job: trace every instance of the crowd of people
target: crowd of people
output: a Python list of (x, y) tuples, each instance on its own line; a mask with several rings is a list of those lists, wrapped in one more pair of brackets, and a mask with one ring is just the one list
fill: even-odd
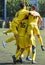
[[(40, 34), (39, 28), (38, 28), (42, 23), (43, 22), (42, 18), (38, 12), (36, 12), (36, 10), (35, 6), (30, 6), (32, 7), (28, 9), (30, 10), (26, 10), (26, 4), (24, 3), (20, 3), (20, 5), (21, 9), (17, 12), (16, 13), (16, 14), (11, 23), (10, 27), (7, 31), (3, 32), (3, 33), (7, 35), (7, 33), (11, 33), (11, 31), (14, 35), (13, 36), (9, 38), (5, 41), (2, 42), (4, 49), (6, 47), (6, 43), (8, 43), (14, 40), (16, 40), (16, 45), (17, 47), (16, 52), (12, 57), (14, 65), (15, 64), (19, 62), (22, 63), (23, 61), (22, 62), (22, 57), (24, 57), (24, 56), (27, 52), (27, 55), (26, 60), (31, 61), (33, 65), (34, 64), (36, 63), (36, 40), (35, 35), (36, 35), (40, 43), (40, 46), (43, 52), (45, 50), (44, 47), (42, 38)], [(32, 56), (30, 59), (31, 53), (32, 55)], [(32, 50), (32, 53), (31, 52)]]

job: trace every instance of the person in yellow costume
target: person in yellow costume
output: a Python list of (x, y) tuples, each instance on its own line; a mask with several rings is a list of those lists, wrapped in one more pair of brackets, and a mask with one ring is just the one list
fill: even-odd
[[(6, 43), (12, 42), (12, 41), (16, 40), (14, 36), (15, 35), (12, 36), (8, 38), (4, 41), (2, 42), (4, 49), (6, 47)], [(3, 32), (3, 34), (4, 34), (4, 33)]]
[[(26, 16), (23, 18), (26, 19), (22, 21), (24, 22), (20, 22), (20, 24), (18, 28), (20, 29), (18, 30), (19, 38), (22, 39), (19, 41), (22, 41), (23, 38), (24, 40), (24, 37), (25, 33), (24, 35), (25, 29), (25, 25), (27, 27), (27, 14), (30, 13), (26, 10), (24, 10), (25, 13), (22, 13)], [(12, 29), (14, 29), (16, 27), (13, 26), (14, 25), (18, 23), (14, 23), (13, 21), (11, 22), (12, 28), (11, 30), (11, 27), (10, 25), (10, 29), (9, 29), (5, 32), (3, 33), (6, 34), (13, 31), (13, 30)], [(16, 39), (15, 38), (14, 36), (10, 38), (8, 38), (5, 42), (7, 43), (12, 41)], [(16, 14), (15, 20), (16, 19), (18, 15), (18, 11)], [(24, 46), (24, 43), (23, 45), (21, 44), (19, 45)], [(12, 22), (13, 24), (12, 26)], [(4, 43), (4, 41), (2, 42)], [(26, 11), (27, 12), (25, 12), (25, 11)], [(22, 15), (22, 17), (23, 17), (23, 16)], [(14, 20), (14, 19), (13, 18), (13, 20)], [(14, 30), (14, 31), (15, 31), (16, 30)], [(23, 42), (24, 42), (25, 41), (23, 41)], [(5, 46), (6, 45), (4, 45), (4, 46)], [(25, 15), (25, 14), (26, 14), (26, 15)], [(14, 27), (14, 28), (13, 28), (13, 27)], [(21, 42), (20, 42), (20, 43), (21, 43)]]
[[(13, 27), (12, 22), (11, 21), (9, 21), (9, 29), (5, 31), (3, 31), (3, 34), (6, 34), (7, 35), (8, 33), (11, 33), (13, 30), (10, 28)], [(16, 40), (14, 36), (11, 37), (6, 40), (5, 42), (8, 43), (14, 40)], [(15, 17), (17, 17), (17, 14), (18, 12), (15, 14)], [(18, 28), (15, 29), (18, 30)], [(13, 24), (14, 24), (14, 23)], [(12, 26), (11, 25), (12, 25)], [(4, 41), (3, 42), (4, 42)]]
[[(27, 23), (27, 17), (29, 14), (29, 10), (28, 12), (25, 8), (25, 4), (21, 4), (22, 9), (18, 12), (18, 14), (17, 18), (14, 18), (12, 22), (12, 23), (16, 24), (16, 26), (12, 24), (14, 27), (14, 28), (12, 28), (14, 31), (12, 32), (16, 35), (14, 36), (17, 37), (17, 34), (18, 36), (17, 40), (18, 38), (18, 44), (21, 50), (20, 52), (20, 49), (16, 55), (15, 53), (16, 61), (18, 58), (22, 53), (22, 50), (23, 52), (25, 47), (26, 47), (24, 42), (25, 40), (24, 41), (26, 31)], [(18, 34), (16, 33), (15, 30), (15, 27), (19, 27), (18, 28)], [(13, 59), (14, 63), (15, 63), (15, 59), (14, 61)], [(14, 59), (14, 57), (12, 58)]]
[[(12, 22), (10, 20), (9, 22), (9, 29), (5, 31), (3, 31), (3, 34), (6, 34), (7, 36), (7, 34), (12, 32), (13, 30), (10, 28), (13, 27)], [(11, 37), (7, 39), (5, 39), (7, 40), (2, 42), (4, 47), (5, 47), (6, 43), (8, 43), (14, 40), (15, 40), (17, 39), (13, 36)], [(18, 12), (15, 14), (15, 18), (16, 17)], [(18, 29), (17, 27), (16, 30)], [(15, 23), (13, 23), (13, 24), (14, 24)], [(12, 25), (12, 26), (11, 27), (11, 25)]]
[[(35, 45), (33, 41), (34, 37), (33, 39), (35, 33), (36, 37), (37, 36), (40, 42), (41, 47), (42, 51), (44, 51), (43, 42), (39, 31), (38, 26), (40, 26), (41, 25), (43, 21), (39, 13), (35, 11), (35, 7), (33, 6), (32, 5), (30, 13), (33, 15), (29, 15), (28, 26), (27, 33), (30, 39), (29, 40), (29, 41), (32, 46), (32, 63), (36, 63), (35, 59), (36, 57), (36, 43)], [(38, 21), (39, 21), (39, 22), (38, 23)]]
[[(24, 20), (27, 19), (27, 17), (29, 15), (29, 11), (28, 11), (25, 8), (27, 8), (25, 7), (25, 4), (23, 4), (21, 5), (22, 9), (17, 13), (17, 16), (12, 20), (12, 22), (11, 22), (11, 30), (10, 31), (12, 31), (17, 41), (18, 40), (18, 44), (20, 48), (26, 48), (24, 47), (25, 45), (24, 45), (24, 41), (23, 40), (24, 40), (24, 35), (25, 35), (25, 29), (24, 29), (26, 25), (27, 20)], [(19, 54), (17, 53), (16, 55), (17, 56), (17, 54), (18, 54), (18, 56), (20, 56), (20, 53), (21, 51), (19, 51)], [(18, 31), (16, 29), (18, 27)], [(22, 21), (23, 20), (23, 22)], [(21, 31), (23, 31), (21, 32)], [(24, 6), (24, 7), (23, 7)], [(9, 32), (9, 31), (8, 31)], [(21, 32), (21, 33), (20, 32)], [(23, 33), (22, 32), (23, 32)], [(22, 49), (21, 49), (22, 50)], [(17, 58), (16, 59), (17, 59)]]
[[(25, 51), (28, 52), (30, 52), (30, 47), (28, 35), (26, 34), (27, 28), (27, 24), (28, 22), (27, 19), (23, 20), (19, 23), (18, 28), (18, 42), (19, 46), (22, 50), (21, 53), (19, 49), (19, 51), (16, 55), (16, 59), (18, 59), (18, 55), (19, 57), (20, 55), (25, 53)], [(33, 36), (33, 41), (35, 44), (35, 40), (34, 42), (35, 38)], [(27, 55), (30, 56), (30, 53)], [(32, 13), (31, 14), (34, 16)], [(26, 25), (26, 29), (25, 27)], [(26, 16), (26, 18), (27, 18), (27, 17)], [(27, 21), (27, 22), (26, 23), (26, 21)], [(24, 43), (24, 41), (25, 41), (25, 42)], [(31, 42), (30, 41), (30, 43), (31, 43)], [(31, 45), (32, 47), (32, 44)], [(24, 51), (24, 49), (25, 49), (25, 50)], [(22, 53), (22, 51), (23, 51), (23, 52)]]
[[(15, 38), (14, 36), (9, 37), (11, 38), (5, 39), (7, 40), (2, 42), (4, 47), (5, 47), (6, 43), (8, 43), (16, 39)], [(7, 36), (7, 34), (12, 32), (11, 27), (11, 22), (9, 20), (10, 24), (9, 29), (5, 31), (3, 31), (3, 34), (6, 34)], [(5, 44), (4, 45), (4, 43), (5, 43)]]
[[(29, 37), (27, 33), (26, 32), (25, 39), (26, 48), (29, 44), (30, 47), (28, 47), (28, 50), (26, 60), (31, 61), (32, 61), (31, 55), (32, 53), (32, 45), (30, 39), (29, 41)], [(33, 38), (33, 43), (36, 44), (36, 41), (34, 35)], [(29, 42), (30, 42), (31, 43), (29, 43)]]
[[(10, 44), (8, 43), (14, 41), (15, 41), (15, 45), (17, 45), (16, 54), (18, 52), (19, 48), (19, 46), (17, 44), (18, 42), (14, 35), (8, 38), (4, 41), (3, 40), (2, 44), (4, 48), (6, 47), (6, 43)], [(9, 29), (5, 31), (2, 31), (4, 32), (2, 33), (7, 35), (8, 33), (12, 33), (11, 25), (12, 23), (13, 22), (9, 21), (10, 22), (9, 27)], [(17, 16), (17, 12), (16, 15), (14, 16)], [(15, 29), (18, 30), (18, 28)]]

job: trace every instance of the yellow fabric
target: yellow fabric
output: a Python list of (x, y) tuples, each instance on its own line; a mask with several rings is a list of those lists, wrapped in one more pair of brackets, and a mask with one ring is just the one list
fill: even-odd
[(11, 25), (11, 29), (14, 34), (18, 34), (18, 32), (16, 28), (17, 27), (17, 23), (12, 22)]
[[(41, 37), (40, 34), (37, 24), (38, 22), (38, 17), (35, 16), (35, 17), (31, 15), (29, 15), (28, 25), (27, 32), (27, 33), (30, 38), (29, 39), (29, 43), (30, 41), (35, 48), (36, 44), (34, 34), (37, 35), (39, 35), (38, 40), (39, 38), (40, 44), (41, 45), (43, 45), (43, 42)], [(34, 49), (35, 51), (35, 53), (32, 53), (32, 60), (35, 60), (36, 56), (36, 48)], [(33, 12), (34, 14), (34, 11)]]
[(18, 33), (16, 29), (16, 26), (17, 28), (19, 24), (20, 26), (20, 22), (26, 18), (29, 14), (29, 11), (25, 10), (26, 9), (21, 9), (20, 12), (19, 10), (17, 14), (12, 21), (11, 27), (14, 34), (16, 33), (17, 35)]
[[(31, 39), (30, 40), (34, 46), (33, 42), (32, 38), (33, 40), (33, 32), (35, 36), (36, 35), (37, 36), (41, 46), (42, 44), (43, 46), (43, 41), (41, 35), (40, 34), (40, 30), (39, 32), (38, 26), (33, 26), (35, 25), (31, 26), (28, 26), (28, 31), (27, 31), (29, 36), (30, 35), (31, 35)], [(39, 38), (38, 36), (39, 34)]]
[(27, 24), (27, 19), (24, 19), (26, 20), (21, 21), (18, 27), (18, 35), (20, 36), (24, 36), (26, 32)]
[(35, 61), (36, 57), (36, 47), (35, 49), (35, 53), (32, 54), (32, 60)]
[(10, 30), (9, 28), (8, 30), (3, 33), (6, 34), (12, 32), (11, 28)]
[(25, 48), (24, 39), (24, 37), (20, 37), (19, 35), (18, 40), (18, 44), (20, 48)]
[(17, 54), (15, 54), (16, 60), (18, 60), (20, 55), (21, 55), (21, 50), (20, 52), (19, 49)]
[(8, 43), (13, 41), (16, 40), (14, 36), (11, 37), (5, 40), (7, 41), (4, 42)]
[(38, 39), (40, 43), (41, 46), (43, 46), (43, 41), (41, 36), (39, 37), (38, 38)]
[[(36, 35), (37, 36), (41, 46), (43, 45), (43, 41), (41, 36), (40, 33), (38, 26), (34, 26), (34, 35)], [(38, 36), (39, 34), (39, 38)]]
[[(29, 26), (31, 23), (32, 25), (34, 25), (32, 24), (37, 25), (39, 17), (38, 18), (39, 13), (35, 11), (30, 11), (30, 12), (32, 15), (29, 15), (29, 21), (28, 19), (29, 24), (28, 22)], [(34, 15), (38, 15), (36, 16), (32, 16)]]
[(40, 36), (40, 32), (38, 26), (34, 26), (33, 30), (35, 35), (39, 34)]
[(27, 52), (27, 57), (30, 57), (32, 52), (32, 46), (30, 47), (29, 48)]
[(18, 12), (16, 22), (18, 22), (18, 23), (24, 19), (29, 15), (29, 11), (24, 9), (22, 9)]

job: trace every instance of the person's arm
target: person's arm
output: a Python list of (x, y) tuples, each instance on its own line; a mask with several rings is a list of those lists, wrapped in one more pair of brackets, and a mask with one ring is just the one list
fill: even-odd
[(42, 17), (39, 15), (39, 19), (38, 26), (42, 26), (41, 25), (43, 21)]
[(34, 11), (30, 11), (30, 15), (34, 16), (38, 16), (39, 18), (40, 14), (38, 12)]

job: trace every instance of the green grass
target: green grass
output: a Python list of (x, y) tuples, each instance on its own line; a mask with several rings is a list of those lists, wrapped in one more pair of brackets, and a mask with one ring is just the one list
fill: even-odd
[[(15, 47), (14, 43), (15, 45), (15, 41), (11, 42), (12, 43), (7, 44), (6, 48), (3, 48), (2, 43), (2, 41), (7, 39), (9, 37), (13, 35), (12, 33), (8, 35), (7, 36), (2, 33), (4, 30), (8, 30), (6, 29), (1, 29), (0, 27), (0, 65), (10, 65), (8, 64), (13, 65), (12, 60), (12, 58), (11, 58), (13, 54), (15, 54), (16, 45)], [(36, 58), (37, 64), (34, 65), (45, 65), (45, 51), (42, 51), (40, 47), (40, 45), (37, 38), (36, 39), (36, 46), (37, 44), (36, 48), (37, 50), (37, 54)], [(45, 45), (45, 30), (41, 30), (40, 32), (44, 43), (44, 47)], [(33, 65), (31, 63), (29, 64), (29, 62), (26, 62), (22, 64), (25, 65), (26, 64), (27, 65)], [(19, 65), (20, 65), (20, 64), (19, 63)]]

